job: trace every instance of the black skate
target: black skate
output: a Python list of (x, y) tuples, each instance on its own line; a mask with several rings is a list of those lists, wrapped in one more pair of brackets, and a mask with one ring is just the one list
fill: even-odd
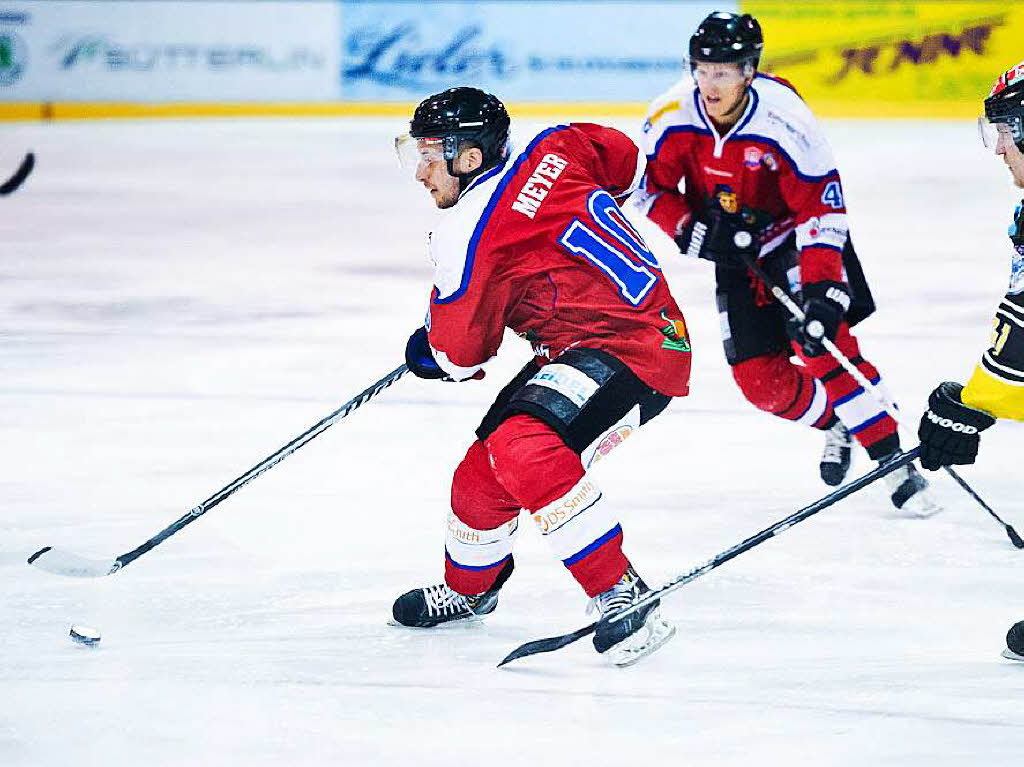
[(821, 479), (829, 486), (838, 486), (843, 482), (851, 465), (852, 447), (852, 439), (848, 430), (838, 419), (836, 424), (825, 432), (825, 442), (819, 466)]
[(929, 483), (916, 469), (912, 464), (908, 464), (884, 476), (884, 480), (891, 494), (891, 500), (896, 509), (908, 516), (924, 518), (932, 516), (943, 509), (931, 497), (929, 491)]
[(1002, 657), (1016, 661), (1024, 661), (1024, 621), (1020, 621), (1012, 626), (1007, 633), (1006, 640), (1007, 647), (1002, 652)]
[(601, 617), (596, 627), (593, 643), (598, 653), (607, 653), (612, 663), (618, 666), (631, 665), (657, 650), (672, 638), (676, 631), (675, 626), (661, 618), (659, 609), (660, 601), (655, 601), (615, 623), (605, 620), (611, 615), (632, 605), (650, 590), (630, 566), (620, 580), (608, 590), (596, 596), (591, 603), (600, 611)]
[(408, 591), (394, 601), (392, 611), (393, 619), (389, 621), (392, 625), (423, 628), (429, 628), (445, 623), (479, 620), (496, 609), (498, 598), (498, 593), (512, 572), (513, 564), (511, 558), (500, 573), (494, 584), (488, 591), (478, 595), (463, 595), (454, 591), (444, 583)]

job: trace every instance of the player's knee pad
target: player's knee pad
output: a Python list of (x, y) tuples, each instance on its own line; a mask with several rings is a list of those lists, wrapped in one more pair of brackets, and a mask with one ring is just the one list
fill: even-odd
[(474, 441), (455, 471), (451, 491), (451, 509), (457, 517), (473, 528), (486, 529), (495, 528), (518, 515), (521, 505), (498, 480), (491, 465), (488, 450), (482, 442)]
[(579, 454), (627, 416), (631, 410), (638, 407), (638, 414), (633, 420), (641, 425), (663, 411), (671, 399), (655, 391), (641, 381), (624, 363), (607, 353), (591, 349), (571, 349), (540, 369), (513, 394), (505, 407), (503, 418), (526, 413), (551, 426), (570, 449)]
[(793, 399), (800, 385), (800, 374), (783, 355), (767, 355), (747, 359), (733, 366), (732, 373), (735, 381), (746, 399), (760, 409), (775, 413), (786, 408)]
[(549, 424), (531, 415), (519, 414), (511, 417), (501, 423), (485, 442), (491, 468), (497, 481), (523, 508), (532, 509), (537, 508), (562, 495), (577, 482), (584, 472), (579, 456), (571, 450)]
[(832, 421), (833, 415), (825, 387), (805, 370), (794, 365), (783, 355), (751, 358), (733, 367), (734, 378), (746, 398), (758, 408), (784, 419), (817, 428), (824, 428)]

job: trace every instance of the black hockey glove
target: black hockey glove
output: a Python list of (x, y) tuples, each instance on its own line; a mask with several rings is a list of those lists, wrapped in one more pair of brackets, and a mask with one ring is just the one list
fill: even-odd
[(844, 315), (849, 308), (851, 299), (847, 286), (843, 283), (834, 281), (822, 281), (803, 285), (803, 311), (805, 315), (804, 321), (790, 320), (789, 327), (791, 336), (802, 348), (806, 355), (812, 357), (822, 355), (826, 351), (822, 341), (825, 337), (834, 343)]
[(702, 258), (723, 264), (733, 261), (739, 263), (738, 252), (746, 252), (753, 256), (757, 255), (756, 241), (749, 229), (743, 222), (742, 216), (736, 212), (731, 214), (720, 210), (712, 210), (699, 216), (695, 216), (675, 239), (676, 243), (683, 255)]
[(962, 385), (952, 382), (943, 382), (929, 395), (928, 408), (922, 416), (918, 433), (921, 444), (920, 461), (924, 468), (934, 470), (947, 466), (973, 464), (976, 460), (979, 444), (979, 433), (995, 423), (995, 419), (985, 412), (966, 406), (961, 399)]
[(442, 379), (447, 377), (447, 373), (437, 364), (433, 356), (429, 345), (426, 328), (421, 326), (409, 338), (405, 351), (406, 365), (415, 376), (426, 379)]

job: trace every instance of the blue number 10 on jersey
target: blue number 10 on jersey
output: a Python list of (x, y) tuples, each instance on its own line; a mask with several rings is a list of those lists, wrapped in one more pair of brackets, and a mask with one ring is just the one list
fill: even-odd
[(588, 207), (593, 218), (615, 244), (611, 244), (578, 219), (574, 219), (559, 239), (559, 244), (573, 254), (584, 257), (600, 269), (617, 285), (620, 295), (633, 306), (638, 306), (658, 281), (660, 272), (657, 261), (640, 236), (625, 218), (616, 202), (607, 191), (597, 190), (588, 197)]

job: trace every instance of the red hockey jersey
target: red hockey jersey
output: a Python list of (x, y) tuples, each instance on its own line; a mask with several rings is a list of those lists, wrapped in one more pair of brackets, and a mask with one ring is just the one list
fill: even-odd
[(742, 212), (760, 234), (762, 257), (777, 247), (795, 230), (803, 282), (842, 279), (841, 252), (848, 236), (843, 190), (832, 152), (809, 108), (787, 82), (758, 73), (751, 86), (751, 97), (744, 115), (728, 133), (720, 136), (703, 108), (695, 83), (688, 76), (652, 103), (643, 130), (648, 165), (643, 186), (635, 198), (641, 210), (671, 236), (678, 235), (693, 213), (717, 204), (729, 212)]
[(691, 354), (685, 323), (653, 255), (619, 209), (619, 200), (631, 193), (643, 173), (643, 156), (626, 134), (593, 123), (552, 126), (536, 135), (523, 152), (474, 179), (454, 207), (440, 212), (440, 221), (430, 234), (430, 255), (436, 270), (427, 323), (428, 338), (438, 364), (458, 381), (471, 376), (498, 351), (506, 326), (527, 339), (539, 357), (551, 359), (572, 346), (607, 351), (628, 365), (640, 379), (664, 395), (679, 396), (687, 394)]

